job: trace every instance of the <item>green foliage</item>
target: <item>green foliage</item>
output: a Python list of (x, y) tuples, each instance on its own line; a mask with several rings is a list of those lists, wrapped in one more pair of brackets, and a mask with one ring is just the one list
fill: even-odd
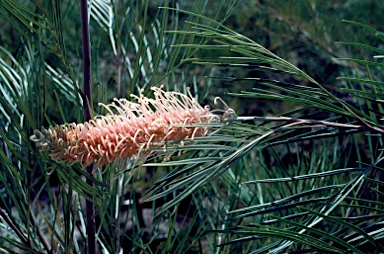
[[(220, 96), (236, 111), (237, 115), (224, 105), (225, 122), (211, 124), (211, 135), (194, 139), (195, 143), (166, 149), (180, 153), (165, 162), (153, 159), (138, 167), (133, 161), (120, 161), (97, 169), (95, 175), (90, 175), (78, 165), (70, 167), (52, 160), (44, 153), (40, 153), (28, 139), (34, 130), (44, 126), (69, 122), (82, 122), (81, 73), (82, 67), (80, 29), (79, 8), (73, 1), (23, 1), (5, 0), (0, 2), (1, 21), (14, 31), (8, 36), (1, 33), (0, 62), (0, 132), (0, 194), (0, 251), (12, 253), (84, 253), (87, 248), (85, 199), (94, 202), (96, 209), (97, 243), (102, 253), (281, 253), (285, 252), (382, 253), (384, 193), (382, 141), (383, 99), (383, 34), (372, 16), (364, 24), (354, 21), (341, 22), (339, 15), (321, 16), (323, 12), (340, 14), (338, 7), (328, 1), (310, 1), (298, 4), (287, 1), (253, 2), (220, 1), (214, 3), (203, 1), (90, 1), (90, 17), (92, 48), (92, 101), (95, 115), (105, 113), (95, 105), (99, 102), (107, 104), (115, 97), (125, 97), (162, 84), (169, 90), (185, 90), (190, 87), (198, 100), (211, 103), (214, 96)], [(346, 1), (358, 12), (368, 7), (360, 2)], [(355, 13), (341, 6), (343, 19), (353, 19)], [(91, 179), (95, 186), (86, 185), (85, 178)], [(322, 63), (335, 69), (318, 68)], [(338, 29), (347, 29), (344, 35)]]

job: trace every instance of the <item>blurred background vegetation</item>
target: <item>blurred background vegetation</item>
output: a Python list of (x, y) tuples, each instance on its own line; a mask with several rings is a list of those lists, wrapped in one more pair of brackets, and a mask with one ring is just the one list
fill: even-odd
[[(188, 86), (201, 104), (215, 108), (212, 101), (218, 95), (240, 116), (285, 116), (364, 126), (357, 129), (326, 126), (322, 128), (288, 128), (282, 123), (247, 121), (234, 121), (218, 128), (219, 134), (197, 140), (200, 149), (184, 148), (187, 152), (167, 163), (150, 161), (139, 168), (129, 162), (120, 162), (108, 166), (107, 173), (89, 177), (79, 166), (69, 167), (52, 161), (31, 144), (28, 137), (41, 126), (83, 121), (82, 100), (77, 90), (82, 88), (82, 52), (79, 1), (34, 0), (30, 1), (2, 0), (0, 5), (0, 83), (3, 96), (1, 100), (1, 197), (0, 246), (5, 253), (40, 253), (44, 252), (85, 253), (85, 212), (82, 206), (82, 199), (92, 197), (97, 210), (98, 246), (103, 253), (260, 253), (267, 252), (320, 253), (382, 253), (384, 249), (380, 242), (383, 237), (383, 212), (382, 125), (383, 65), (382, 61), (384, 24), (381, 17), (384, 7), (381, 0), (309, 1), (234, 1), (119, 1), (97, 0), (89, 1), (92, 54), (92, 101), (95, 114), (105, 114), (97, 103), (110, 103), (113, 99), (149, 91), (149, 87), (164, 84), (167, 90), (179, 90), (185, 93)], [(92, 178), (96, 187), (90, 189), (83, 181), (84, 176)]]

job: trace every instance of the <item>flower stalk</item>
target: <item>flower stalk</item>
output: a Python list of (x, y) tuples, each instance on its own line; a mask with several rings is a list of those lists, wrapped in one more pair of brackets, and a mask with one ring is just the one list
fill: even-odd
[[(91, 118), (91, 107), (92, 103), (91, 88), (91, 48), (89, 26), (88, 4), (88, 0), (80, 0), (81, 23), (82, 31), (82, 41), (83, 63), (83, 81), (84, 95), (85, 99), (83, 105), (85, 121), (89, 121)], [(87, 253), (92, 254), (96, 254), (96, 233), (95, 212), (94, 203), (90, 200), (86, 198), (86, 207), (87, 227), (86, 231), (87, 235)], [(94, 165), (89, 164), (86, 169), (88, 173), (92, 173), (94, 169)], [(87, 177), (86, 182), (91, 188), (93, 185), (93, 181)]]

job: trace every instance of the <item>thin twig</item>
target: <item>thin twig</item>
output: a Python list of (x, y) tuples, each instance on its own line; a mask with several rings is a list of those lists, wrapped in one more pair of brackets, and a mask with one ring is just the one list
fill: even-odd
[(49, 244), (40, 228), (36, 222), (36, 218), (33, 213), (30, 213), (33, 225), (34, 225), (36, 229), (41, 242), (43, 245), (48, 254), (52, 254), (54, 253), (52, 248)]
[[(84, 93), (85, 101), (83, 102), (85, 122), (91, 120), (91, 107), (92, 103), (91, 96), (91, 51), (90, 42), (88, 10), (88, 0), (81, 0), (80, 3), (81, 18), (82, 36), (83, 63)], [(88, 254), (96, 254), (96, 232), (95, 228), (94, 205), (91, 200), (86, 199), (87, 230)], [(86, 183), (93, 187), (92, 179), (86, 177)], [(92, 174), (93, 168), (91, 164), (87, 169), (88, 173)]]
[(322, 126), (326, 126), (344, 128), (354, 129), (365, 130), (372, 130), (376, 132), (383, 133), (384, 133), (384, 130), (370, 125), (366, 125), (364, 126), (360, 125), (348, 124), (338, 123), (326, 121), (308, 119), (304, 119), (288, 117), (259, 117), (250, 116), (248, 117), (230, 117), (225, 120), (230, 122), (239, 121), (273, 121), (290, 122), (294, 122), (298, 124), (309, 124), (318, 127)]
[(2, 217), (6, 222), (14, 231), (18, 236), (20, 239), (26, 246), (31, 247), (31, 243), (29, 239), (26, 238), (23, 234), (13, 222), (4, 211), (3, 211), (0, 206), (0, 217)]

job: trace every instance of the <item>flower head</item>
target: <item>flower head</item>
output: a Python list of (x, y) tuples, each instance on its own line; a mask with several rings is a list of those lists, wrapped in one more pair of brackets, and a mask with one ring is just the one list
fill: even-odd
[(208, 134), (210, 127), (203, 124), (219, 120), (219, 116), (210, 112), (209, 107), (201, 107), (189, 92), (189, 96), (176, 92), (165, 92), (160, 88), (152, 87), (154, 98), (148, 98), (141, 94), (139, 97), (131, 95), (137, 102), (130, 102), (125, 99), (120, 99), (109, 105), (100, 104), (108, 110), (109, 114), (105, 116), (99, 116), (83, 124), (77, 124), (73, 123), (53, 126), (47, 129), (35, 130), (30, 139), (35, 142), (38, 148), (43, 151), (47, 151), (53, 160), (61, 160), (70, 165), (77, 162), (87, 166), (95, 162), (96, 166), (106, 164), (119, 159), (134, 158), (143, 163), (150, 156), (156, 153), (153, 149), (165, 147), (165, 143), (175, 141), (193, 140), (194, 137), (200, 137)]

